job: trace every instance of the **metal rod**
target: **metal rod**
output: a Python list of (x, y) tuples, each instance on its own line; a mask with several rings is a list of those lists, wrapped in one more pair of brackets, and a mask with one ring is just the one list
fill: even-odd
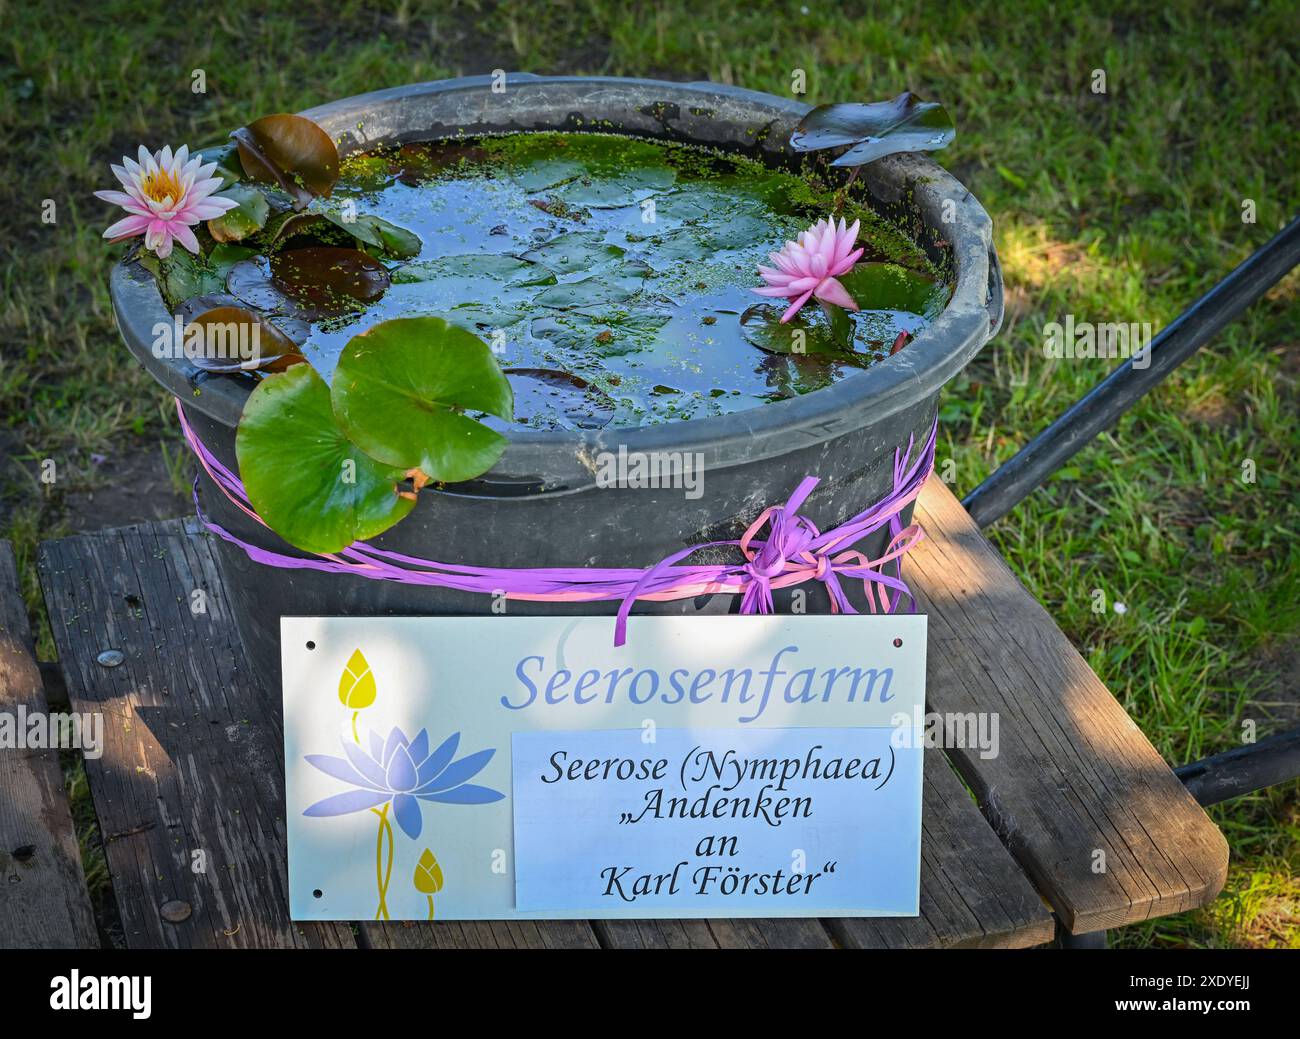
[(1298, 216), (1153, 338), (1149, 346), (1149, 365), (1139, 368), (1125, 361), (964, 498), (963, 504), (981, 529), (1001, 518), (1098, 434), (1113, 425), (1134, 402), (1149, 391), (1300, 262), (1300, 220)]
[(1178, 768), (1173, 771), (1201, 805), (1208, 806), (1300, 777), (1300, 727)]

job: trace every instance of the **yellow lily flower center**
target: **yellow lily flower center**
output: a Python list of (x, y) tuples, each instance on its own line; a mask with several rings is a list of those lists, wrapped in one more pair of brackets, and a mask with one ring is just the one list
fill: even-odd
[(181, 189), (178, 181), (169, 171), (161, 169), (145, 176), (141, 185), (142, 192), (152, 200), (161, 203), (169, 197), (174, 201), (178, 201), (181, 196)]

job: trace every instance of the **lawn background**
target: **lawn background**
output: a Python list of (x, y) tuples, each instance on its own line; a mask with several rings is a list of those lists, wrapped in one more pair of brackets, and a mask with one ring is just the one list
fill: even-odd
[[(943, 5), (575, 0), (564, 2), (319, 3), (1, 2), (0, 123), (4, 148), (0, 164), (0, 535), (13, 540), (43, 659), (54, 656), (33, 566), (37, 541), (82, 529), (184, 513), (188, 465), (166, 396), (129, 357), (115, 330), (106, 285), (113, 250), (98, 235), (116, 216), (89, 193), (115, 185), (107, 166), (142, 143), (204, 146), (258, 116), (387, 86), (498, 69), (716, 80), (788, 96), (796, 69), (806, 72), (808, 103), (885, 99), (906, 88), (944, 103), (959, 125), (956, 143), (937, 157), (975, 192), (992, 216), (1008, 289), (1004, 330), (943, 394), (939, 464), (962, 495), (1106, 373), (1108, 362), (1045, 358), (1042, 326), (1054, 320), (1166, 323), (1287, 222), (1300, 203), (1300, 87), (1295, 48), (1300, 20), (1294, 0), (1224, 4), (1062, 3)], [(1300, 277), (1295, 272), (990, 532), (995, 543), (1172, 765), (1238, 745), (1250, 721), (1260, 737), (1300, 722), (1300, 578), (1296, 481)], [(1295, 783), (1211, 810), (1233, 848), (1227, 890), (1207, 909), (1116, 932), (1119, 945), (1300, 946), (1300, 801)], [(66, 761), (89, 873), (101, 896), (107, 879), (78, 761)], [(54, 485), (39, 481), (42, 460), (56, 460)], [(193, 93), (193, 69), (205, 73), (207, 93)], [(1106, 93), (1093, 93), (1094, 69), (1105, 71)], [(54, 223), (42, 222), (44, 200), (54, 200)], [(1246, 199), (1254, 201), (1255, 223), (1242, 221)]]

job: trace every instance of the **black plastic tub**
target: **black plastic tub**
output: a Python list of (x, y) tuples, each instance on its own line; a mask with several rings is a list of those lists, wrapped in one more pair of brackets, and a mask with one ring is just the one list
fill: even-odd
[[(939, 391), (997, 331), (1003, 312), (1002, 286), (987, 214), (965, 187), (930, 159), (908, 154), (873, 162), (859, 174), (875, 205), (905, 228), (950, 277), (954, 292), (946, 309), (901, 352), (826, 389), (730, 415), (643, 428), (572, 432), (516, 432), (498, 465), (473, 483), (423, 491), (416, 510), (373, 543), (380, 547), (442, 562), (505, 567), (646, 567), (691, 544), (737, 537), (767, 505), (783, 503), (806, 474), (822, 480), (801, 511), (824, 531), (890, 492), (895, 450), (914, 438), (919, 450), (936, 418)], [(508, 76), (504, 92), (493, 92), (491, 77), (474, 77), (382, 90), (305, 111), (335, 139), (342, 154), (400, 143), (504, 131), (595, 129), (699, 143), (776, 157), (808, 105), (774, 96), (708, 83), (676, 83), (618, 78), (540, 77)], [(288, 615), (400, 615), (487, 614), (494, 608), (491, 596), (258, 565), (238, 548), (218, 539), (232, 607), (255, 666), (266, 675), (279, 676), (279, 617)], [(120, 329), (128, 346), (160, 383), (184, 402), (193, 427), (212, 452), (234, 471), (234, 431), (249, 387), (236, 377), (209, 378), (196, 389), (188, 362), (153, 357), (153, 328), (170, 317), (152, 277), (137, 264), (124, 262), (112, 273), (112, 297)], [(629, 452), (688, 452), (703, 459), (702, 495), (689, 499), (682, 490), (598, 486), (592, 459), (623, 447)], [(289, 555), (300, 554), (238, 511), (202, 477), (201, 504), (212, 519), (245, 540)], [(667, 603), (638, 603), (634, 612), (713, 613), (736, 611), (740, 596), (716, 595)], [(568, 605), (509, 602), (510, 614), (613, 614), (618, 603)], [(828, 610), (826, 592), (814, 582), (804, 585), (808, 612)], [(885, 532), (857, 546), (873, 558), (885, 545)], [(860, 587), (844, 583), (850, 598), (864, 608)], [(777, 593), (777, 609), (789, 609), (788, 591)]]

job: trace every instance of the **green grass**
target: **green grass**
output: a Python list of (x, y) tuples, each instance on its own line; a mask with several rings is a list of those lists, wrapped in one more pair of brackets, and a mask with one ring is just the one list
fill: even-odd
[[(387, 4), (377, 14), (355, 3), (225, 2), (203, 17), (155, 2), (64, 3), (1, 6), (5, 33), (0, 120), (7, 142), (0, 193), (3, 300), (0, 304), (0, 399), (4, 534), (15, 541), (44, 655), (52, 653), (32, 566), (36, 542), (83, 520), (73, 507), (97, 478), (93, 455), (146, 455), (182, 482), (165, 401), (119, 344), (106, 292), (108, 255), (97, 234), (113, 217), (89, 192), (112, 181), (106, 165), (140, 142), (203, 145), (253, 117), (385, 86), (494, 68), (707, 78), (786, 95), (796, 68), (806, 71), (809, 102), (883, 99), (904, 88), (944, 101), (960, 127), (957, 142), (938, 158), (971, 187), (992, 215), (1008, 288), (1005, 330), (944, 394), (940, 460), (952, 459), (957, 491), (969, 490), (1106, 372), (1107, 361), (1049, 361), (1041, 347), (1049, 320), (1148, 321), (1160, 328), (1280, 227), (1300, 203), (1295, 128), (1300, 99), (1290, 1), (1240, 3), (980, 5), (980, 12), (908, 5), (736, 4), (585, 2)], [(1172, 764), (1237, 745), (1247, 721), (1263, 736), (1296, 720), (1299, 598), (1296, 479), (1300, 277), (1294, 273), (991, 532), (994, 542)], [(1300, 945), (1300, 815), (1295, 784), (1213, 810), (1234, 851), (1227, 891), (1211, 908), (1121, 931), (1116, 940), (1129, 945)], [(36, 479), (41, 459), (57, 460), (60, 480), (50, 489)], [(208, 93), (191, 94), (191, 70), (206, 70)], [(40, 222), (44, 198), (56, 202), (57, 223)], [(1106, 70), (1107, 93), (1089, 90), (1096, 68)], [(1240, 219), (1245, 198), (1255, 202), (1257, 223)], [(1245, 460), (1254, 461), (1256, 482), (1241, 480)]]

